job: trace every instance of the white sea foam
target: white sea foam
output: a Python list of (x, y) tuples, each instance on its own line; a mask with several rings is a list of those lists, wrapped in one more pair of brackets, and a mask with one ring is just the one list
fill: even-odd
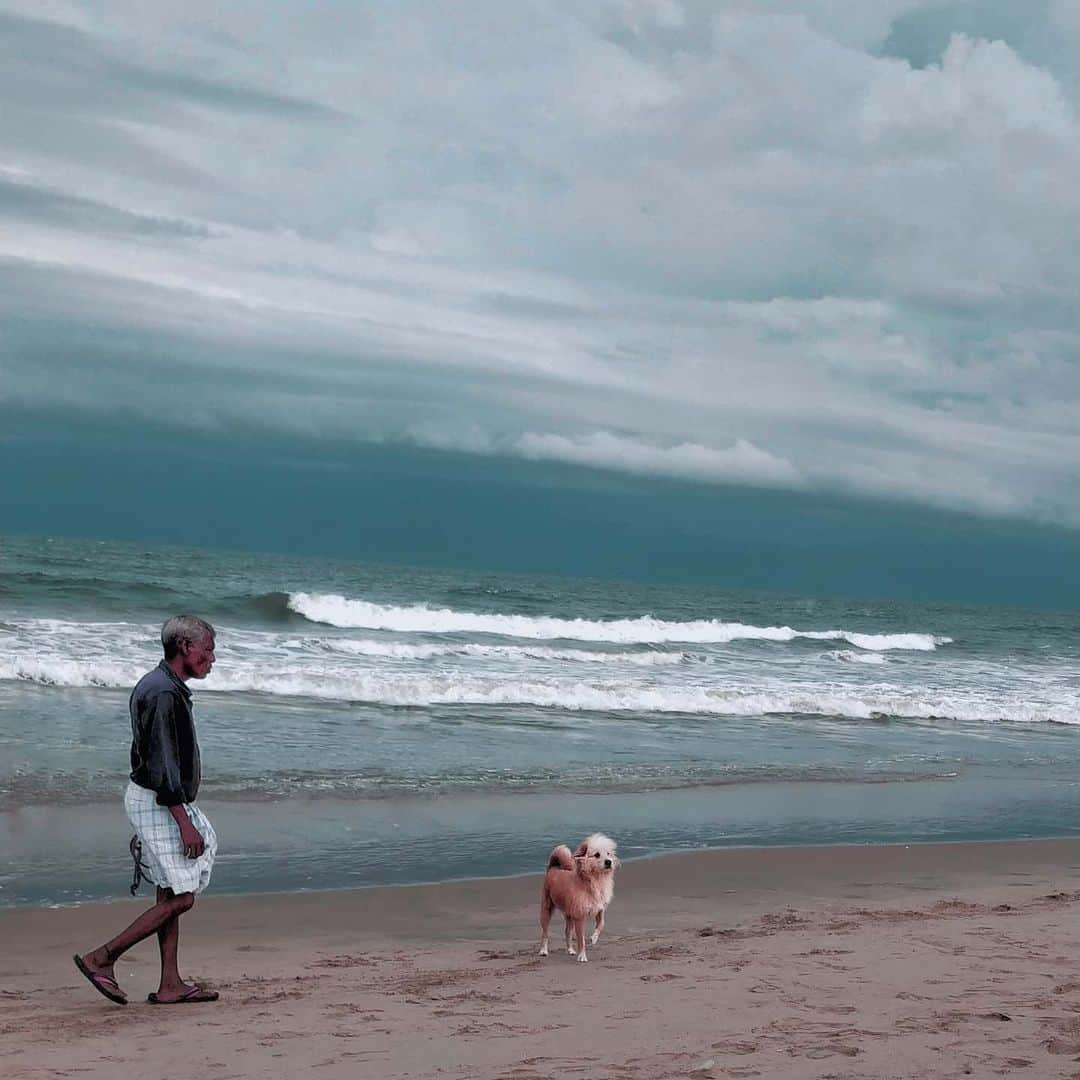
[[(615, 621), (565, 620), (382, 606), (335, 598), (335, 611), (355, 614), (357, 609), (395, 629), (283, 631), (221, 627), (217, 667), (199, 690), (390, 706), (458, 705), (501, 708), (498, 715), (511, 722), (517, 706), (566, 712), (684, 714), (703, 716), (794, 714), (860, 719), (879, 715), (981, 721), (1048, 721), (1080, 723), (1070, 664), (1043, 662), (1029, 670), (959, 655), (926, 664), (918, 652), (902, 663), (888, 663), (885, 650), (921, 642), (924, 635), (847, 635), (840, 631), (806, 631), (716, 622), (668, 623), (646, 618)], [(155, 627), (133, 623), (84, 623), (50, 619), (7, 619), (0, 631), (0, 679), (43, 685), (127, 690), (160, 659)], [(825, 653), (778, 650), (767, 655), (722, 647), (739, 636), (763, 636), (765, 640), (863, 638), (862, 647), (847, 639)], [(674, 641), (695, 631), (702, 639), (691, 655), (674, 645), (640, 641), (648, 633)], [(474, 640), (494, 627), (520, 631), (517, 641)], [(456, 635), (424, 640), (402, 628), (402, 624), (430, 632), (453, 625)], [(536, 641), (540, 634), (566, 635), (577, 632), (580, 645)], [(462, 620), (475, 620), (473, 636), (461, 629)], [(821, 656), (838, 662), (823, 667)]]
[(843, 662), (870, 664), (883, 664), (887, 662), (885, 657), (881, 653), (869, 652), (861, 652), (845, 649), (830, 650), (826, 655), (831, 659)]
[[(444, 673), (385, 673), (368, 670), (344, 671), (334, 664), (297, 666), (277, 671), (262, 664), (233, 664), (229, 670), (215, 670), (199, 688), (211, 692), (254, 692), (276, 696), (400, 706), (464, 705), (485, 706), (531, 706), (569, 711), (667, 713), (725, 716), (796, 714), (864, 719), (889, 716), (977, 721), (1050, 722), (1080, 725), (1080, 710), (1074, 697), (1063, 693), (1055, 699), (1033, 704), (1027, 694), (925, 692), (887, 684), (859, 687), (819, 685), (775, 685), (756, 688), (704, 685), (659, 685), (612, 680), (574, 681), (563, 678), (498, 678), (455, 671)], [(132, 664), (25, 657), (0, 659), (0, 677), (57, 686), (130, 688), (145, 668)]]
[(573, 640), (624, 644), (699, 643), (726, 643), (738, 640), (755, 640), (785, 642), (800, 638), (819, 640), (843, 640), (862, 649), (877, 651), (896, 649), (930, 651), (952, 639), (923, 633), (877, 634), (852, 633), (844, 630), (802, 631), (786, 626), (763, 627), (712, 620), (673, 622), (648, 616), (615, 620), (564, 619), (554, 617), (477, 613), (421, 605), (404, 607), (388, 606), (332, 594), (291, 593), (288, 607), (311, 621), (339, 627), (414, 633), (479, 633), (537, 640)]
[(145, 673), (146, 665), (98, 660), (90, 662), (52, 657), (17, 656), (13, 657), (0, 657), (0, 679), (24, 681), (50, 686), (65, 687), (98, 687), (102, 688), (131, 687), (140, 676)]
[(419, 660), (456, 656), (524, 661), (534, 659), (548, 661), (565, 661), (573, 663), (626, 664), (645, 667), (678, 665), (687, 662), (688, 656), (682, 652), (649, 651), (636, 653), (560, 649), (541, 646), (500, 646), (469, 643), (455, 644), (405, 644), (393, 642), (342, 638), (338, 639), (320, 639), (318, 643), (324, 649), (353, 656), (380, 657)]

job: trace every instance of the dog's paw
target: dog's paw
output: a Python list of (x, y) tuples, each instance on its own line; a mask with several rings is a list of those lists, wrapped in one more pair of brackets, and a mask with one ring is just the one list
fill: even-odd
[(586, 954), (583, 950), (582, 952), (577, 958), (578, 963), (585, 963), (589, 961)]
[(539, 956), (549, 956), (549, 951), (547, 943), (541, 945), (539, 952)]
[(599, 930), (595, 930), (591, 935), (590, 940), (590, 944), (596, 945), (599, 939), (600, 935)]

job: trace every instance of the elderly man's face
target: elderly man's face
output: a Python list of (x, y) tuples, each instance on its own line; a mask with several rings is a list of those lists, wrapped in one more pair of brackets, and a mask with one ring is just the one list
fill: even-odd
[(187, 678), (204, 679), (212, 668), (215, 658), (215, 638), (211, 635), (207, 635), (197, 641), (189, 642), (182, 646), (181, 653), (184, 659), (184, 666)]

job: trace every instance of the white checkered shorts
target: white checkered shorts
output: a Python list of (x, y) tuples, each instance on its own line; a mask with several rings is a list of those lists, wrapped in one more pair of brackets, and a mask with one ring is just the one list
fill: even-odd
[(142, 847), (143, 876), (156, 885), (172, 889), (175, 894), (187, 892), (199, 893), (208, 886), (217, 848), (217, 838), (211, 823), (195, 804), (187, 804), (185, 808), (193, 825), (204, 838), (205, 852), (195, 860), (184, 855), (178, 825), (167, 808), (157, 804), (155, 792), (130, 782), (125, 794), (125, 811)]

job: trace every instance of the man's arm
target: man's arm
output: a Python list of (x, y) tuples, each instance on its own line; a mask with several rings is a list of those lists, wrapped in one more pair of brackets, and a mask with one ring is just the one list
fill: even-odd
[(157, 803), (168, 809), (178, 827), (185, 857), (198, 858), (206, 848), (204, 839), (192, 823), (185, 807), (177, 751), (175, 728), (175, 714), (179, 704), (172, 693), (160, 693), (154, 703), (148, 737), (148, 769), (153, 786), (157, 793)]
[(185, 856), (189, 858), (197, 858), (202, 855), (205, 849), (205, 840), (192, 823), (183, 804), (167, 807), (178, 826)]
[(144, 748), (149, 785), (156, 793), (156, 804), (169, 808), (184, 803), (185, 799), (178, 756), (176, 729), (176, 713), (181, 707), (175, 694), (163, 690), (149, 703)]

